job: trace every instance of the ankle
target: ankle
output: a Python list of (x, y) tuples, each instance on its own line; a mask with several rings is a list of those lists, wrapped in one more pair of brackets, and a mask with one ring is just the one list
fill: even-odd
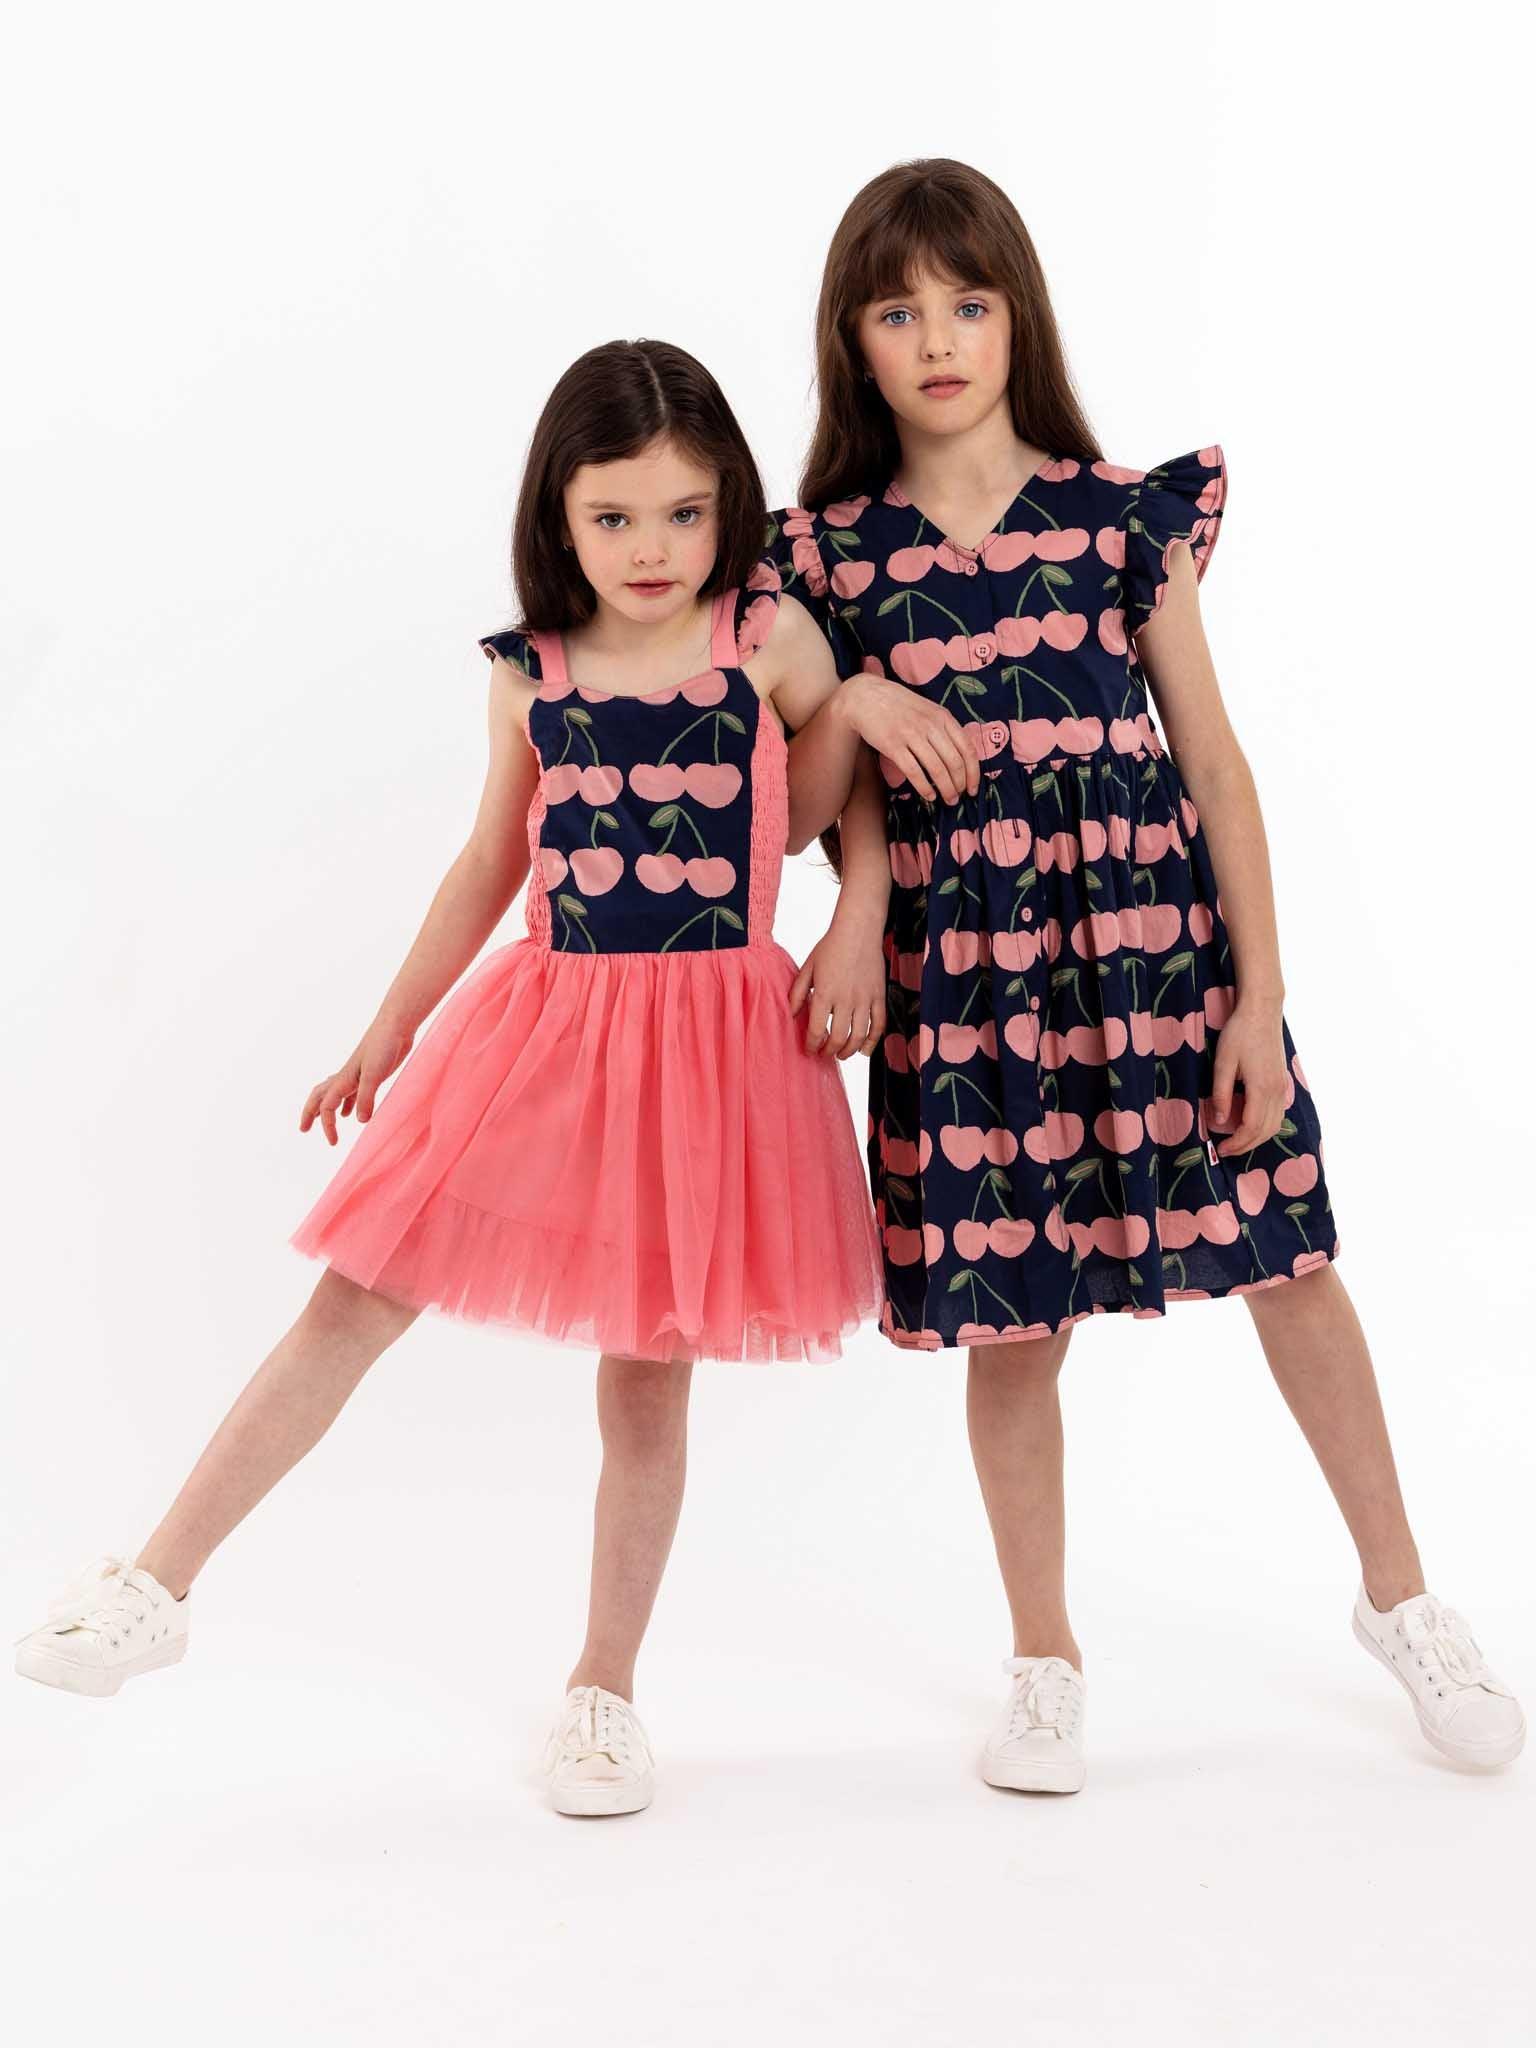
[(1416, 1571), (1392, 1573), (1364, 1573), (1363, 1580), (1368, 1600), (1377, 1613), (1386, 1613), (1404, 1601), (1422, 1595), (1426, 1590), (1422, 1573)]
[(1035, 1629), (1015, 1632), (1013, 1655), (1017, 1657), (1062, 1657), (1082, 1674), (1084, 1666), (1081, 1651), (1070, 1629), (1063, 1628)]
[(171, 1565), (158, 1564), (152, 1549), (147, 1549), (133, 1560), (134, 1568), (146, 1571), (165, 1589), (178, 1604), (186, 1598), (192, 1582), (192, 1575), (177, 1570)]
[(567, 1691), (589, 1686), (596, 1686), (621, 1698), (632, 1705), (634, 1697), (634, 1680), (633, 1667), (617, 1667), (602, 1660), (583, 1656), (567, 1680)]

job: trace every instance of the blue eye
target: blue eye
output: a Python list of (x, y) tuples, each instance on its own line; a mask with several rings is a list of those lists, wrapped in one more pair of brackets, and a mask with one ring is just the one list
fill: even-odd
[(905, 321), (912, 317), (906, 308), (894, 308), (881, 316), (881, 324), (887, 324), (898, 320)]
[(985, 315), (988, 309), (983, 303), (976, 301), (964, 302), (957, 310), (963, 314), (970, 310), (974, 310), (977, 314)]
[(702, 516), (700, 508), (681, 508), (675, 516), (680, 519), (685, 519), (692, 523), (697, 523)]

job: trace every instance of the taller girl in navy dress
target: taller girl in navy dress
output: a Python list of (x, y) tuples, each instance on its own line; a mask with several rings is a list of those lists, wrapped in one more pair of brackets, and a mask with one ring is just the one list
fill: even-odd
[[(1316, 1111), (1285, 1016), (1264, 836), (1251, 777), (1223, 711), (1194, 596), (1220, 534), (1228, 486), (1222, 450), (1211, 444), (1145, 471), (1106, 461), (1074, 397), (1034, 247), (1005, 193), (969, 167), (939, 160), (897, 166), (857, 195), (832, 240), (817, 316), (820, 413), (798, 505), (777, 513), (773, 552), (787, 590), (818, 620), (846, 681), (826, 713), (878, 751), (888, 793), (887, 1031), (871, 1062), (868, 1165), (884, 1247), (886, 1336), (906, 1349), (970, 1348), (971, 1439), (1014, 1615), (1013, 1693), (983, 1762), (999, 1785), (1072, 1790), (1082, 1782), (1082, 1671), (1062, 1588), (1060, 1425), (1054, 1380), (1074, 1324), (1096, 1313), (1159, 1316), (1169, 1301), (1243, 1295), (1274, 1371), (1322, 1463), (1360, 1552), (1354, 1632), (1408, 1686), (1429, 1740), (1468, 1762), (1504, 1762), (1521, 1747), (1524, 1719), (1456, 1616), (1426, 1593), (1362, 1335), (1332, 1265), (1339, 1246)], [(1150, 683), (1178, 757), (1153, 722)]]

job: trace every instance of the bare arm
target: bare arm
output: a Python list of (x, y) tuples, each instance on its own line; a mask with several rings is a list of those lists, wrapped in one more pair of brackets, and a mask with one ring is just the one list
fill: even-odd
[(1187, 544), (1173, 550), (1167, 589), (1160, 607), (1135, 638), (1169, 745), (1201, 821), (1221, 892), (1221, 912), (1232, 948), (1237, 993), (1234, 1011), (1220, 1032), (1213, 1085), (1213, 1121), (1225, 1127), (1236, 1084), (1244, 1090), (1242, 1121), (1217, 1152), (1230, 1157), (1273, 1135), (1283, 1119), (1287, 1077), (1280, 1022), (1284, 992), (1267, 840), (1253, 775), (1225, 710), (1199, 610), (1196, 571)]
[(331, 1145), (337, 1143), (336, 1117), (355, 1110), (359, 1123), (370, 1118), (377, 1090), (404, 1059), (421, 1023), (474, 960), (528, 875), (526, 817), (538, 780), (538, 762), (522, 724), (531, 689), (528, 679), (498, 656), (492, 665), (488, 714), (490, 755), (485, 783), (469, 837), (439, 885), (413, 944), (356, 1049), (344, 1065), (312, 1090), (301, 1114), (299, 1130), (307, 1131), (318, 1118)]

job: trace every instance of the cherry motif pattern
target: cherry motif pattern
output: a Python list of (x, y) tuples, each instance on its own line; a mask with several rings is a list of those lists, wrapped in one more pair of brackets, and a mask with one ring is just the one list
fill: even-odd
[[(663, 690), (632, 696), (542, 679), (536, 645), (528, 636), (513, 632), (487, 636), (481, 643), (488, 653), (502, 653), (540, 683), (527, 723), (540, 762), (543, 809), (534, 852), (549, 908), (550, 944), (556, 951), (709, 951), (748, 944), (754, 754), (766, 720), (772, 719), (741, 667), (716, 668)], [(777, 577), (765, 566), (740, 598), (738, 647), (765, 628), (754, 607), (777, 602)]]
[(1048, 460), (976, 547), (949, 540), (894, 485), (813, 511), (792, 507), (774, 517), (769, 550), (786, 587), (818, 617), (843, 674), (883, 674), (948, 707), (982, 769), (978, 796), (929, 804), (885, 761), (892, 892), (886, 936), (888, 1034), (870, 1064), (869, 1174), (886, 1249), (886, 1335), (905, 1347), (934, 1348), (1046, 1334), (1092, 1313), (1161, 1314), (1168, 1299), (1218, 1296), (1275, 1284), (1334, 1258), (1338, 1250), (1315, 1107), (1284, 1019), (1289, 1099), (1279, 1133), (1240, 1157), (1220, 1158), (1210, 1096), (1215, 1050), (1236, 995), (1231, 952), (1201, 822), (1156, 728), (1133, 636), (1162, 603), (1172, 543), (1187, 540), (1203, 577), (1226, 501), (1226, 464), (1214, 445), (1145, 472), (1063, 456)]

